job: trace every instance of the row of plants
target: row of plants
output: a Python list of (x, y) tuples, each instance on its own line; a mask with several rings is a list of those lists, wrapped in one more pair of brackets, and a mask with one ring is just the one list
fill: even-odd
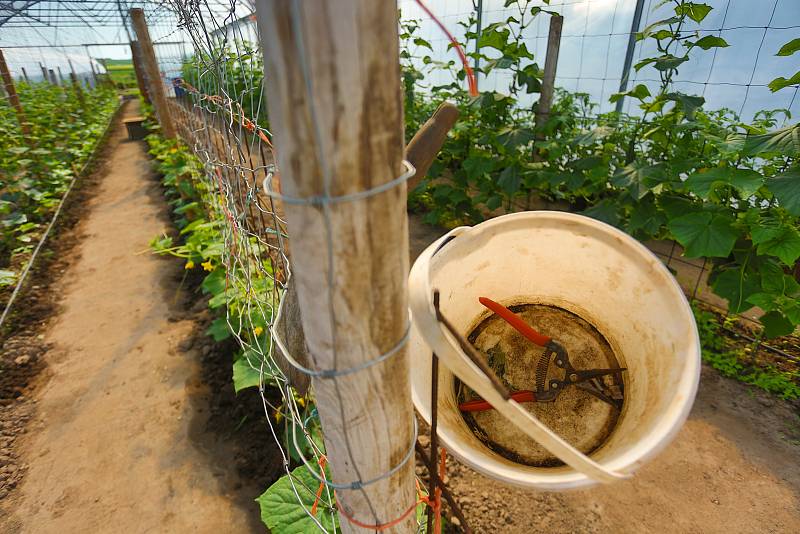
[[(219, 343), (236, 335), (240, 348), (232, 354), (232, 384), (237, 394), (246, 388), (277, 387), (275, 376), (278, 372), (267, 357), (270, 347), (268, 324), (273, 319), (267, 302), (275, 289), (271, 264), (257, 253), (248, 258), (225, 256), (224, 252), (234, 234), (228, 226), (225, 211), (226, 198), (220, 195), (220, 183), (214, 183), (200, 161), (183, 142), (162, 138), (154, 121), (148, 125), (153, 132), (146, 138), (178, 231), (177, 237), (166, 234), (154, 238), (150, 244), (154, 253), (180, 258), (187, 274), (195, 277), (214, 318), (206, 334)], [(314, 524), (303, 509), (310, 509), (318, 499), (316, 518), (330, 533), (338, 529), (337, 511), (324, 500), (319, 500), (316, 493), (318, 484), (302, 462), (302, 457), (313, 457), (312, 447), (324, 451), (324, 444), (312, 394), (300, 395), (293, 391), (292, 407), (282, 404), (271, 414), (274, 426), (281, 430), (283, 446), (289, 457), (291, 473), (280, 477), (258, 499), (262, 520), (274, 532), (315, 530)], [(300, 431), (291, 412), (292, 408), (300, 411), (299, 416), (304, 422), (304, 429)], [(245, 270), (237, 261), (260, 262), (259, 268)]]
[[(468, 41), (477, 40), (478, 49), (468, 54), (482, 76), (498, 72), (510, 73), (508, 91), (487, 91), (472, 99), (464, 90), (462, 66), (433, 59), (433, 46), (417, 35), (418, 22), (403, 23), (401, 33), (407, 131), (414, 132), (442, 99), (458, 102), (463, 113), (425, 181), (414, 191), (414, 203), (428, 211), (427, 221), (447, 225), (476, 222), (499, 210), (514, 211), (534, 199), (552, 202), (619, 227), (641, 240), (675, 240), (688, 258), (708, 258), (711, 265), (710, 285), (716, 294), (728, 300), (729, 312), (735, 315), (757, 306), (766, 312), (761, 319), (767, 338), (790, 334), (800, 322), (800, 287), (793, 273), (800, 251), (800, 125), (777, 126), (791, 115), (788, 110), (763, 110), (747, 123), (730, 110), (706, 110), (704, 97), (675, 91), (672, 83), (680, 68), (694, 54), (729, 45), (723, 38), (694, 29), (713, 9), (705, 4), (679, 0), (661, 2), (657, 13), (668, 12), (637, 35), (638, 41), (652, 40), (658, 53), (635, 64), (635, 71), (654, 71), (662, 82), (656, 91), (642, 84), (610, 98), (612, 103), (624, 97), (635, 101), (635, 114), (599, 113), (587, 95), (558, 91), (548, 120), (535, 124), (536, 104), (530, 109), (519, 105), (521, 95), (540, 91), (542, 72), (524, 41), (524, 29), (544, 11), (530, 0), (506, 1), (505, 5), (517, 13), (476, 33), (476, 19), (463, 21)], [(800, 51), (800, 39), (795, 39), (774, 52), (785, 57)], [(426, 84), (427, 76), (449, 72), (452, 82), (439, 85)], [(776, 81), (774, 91), (786, 87)]]
[(71, 87), (64, 88), (46, 83), (22, 83), (17, 84), (17, 91), (27, 119), (28, 135), (24, 134), (14, 110), (5, 99), (0, 99), (0, 288), (15, 284), (19, 274), (70, 184), (90, 157), (107, 127), (118, 104), (118, 97), (112, 89), (100, 87), (77, 94)]

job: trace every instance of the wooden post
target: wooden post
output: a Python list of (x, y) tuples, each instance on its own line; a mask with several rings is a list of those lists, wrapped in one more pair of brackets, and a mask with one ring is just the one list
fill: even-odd
[(25, 68), (21, 66), (21, 70), (23, 78), (26, 83), (30, 83), (30, 81), (27, 73)]
[[(550, 19), (548, 42), (545, 61), (544, 74), (540, 95), (537, 105), (535, 116), (536, 140), (538, 141), (544, 139), (543, 128), (549, 117), (552, 105), (560, 44), (563, 22), (563, 17), (559, 15), (552, 15)], [(533, 156), (534, 161), (541, 161), (541, 156), (535, 146)]]
[[(403, 175), (403, 118), (399, 63), (396, 2), (368, 0), (310, 1), (256, 0), (257, 16), (264, 54), (270, 124), (273, 130), (283, 193), (294, 197), (337, 196), (366, 191)], [(407, 330), (408, 223), (406, 209), (406, 185), (402, 183), (366, 199), (323, 205), (285, 205), (291, 242), (291, 260), (312, 368), (346, 370), (372, 361), (401, 342)], [(413, 414), (410, 392), (407, 352), (404, 346), (384, 361), (348, 375), (312, 379), (333, 482), (343, 484), (380, 478), (360, 489), (336, 489), (337, 500), (348, 516), (366, 525), (382, 525), (400, 518), (415, 502), (414, 461), (406, 456), (413, 447)], [(415, 532), (416, 524), (412, 513), (383, 532)], [(346, 533), (375, 531), (359, 527), (340, 513), (341, 530)]]
[(143, 100), (146, 104), (151, 104), (149, 93), (147, 86), (146, 79), (141, 52), (141, 48), (137, 40), (132, 40), (130, 44), (133, 64), (138, 87)]
[(43, 82), (47, 83), (50, 79), (48, 75), (48, 71), (46, 67), (40, 62), (39, 64), (42, 74), (43, 78)]
[(16, 112), (20, 128), (24, 136), (30, 135), (30, 129), (24, 111), (22, 107), (11, 75), (4, 57), (3, 51), (0, 49), (0, 76), (2, 76), (5, 92), (10, 103)]
[(83, 106), (84, 102), (85, 104), (83, 91), (80, 83), (71, 60), (68, 59), (70, 70), (70, 79), (74, 90), (78, 99)]
[(54, 69), (49, 69), (49, 73), (51, 84), (57, 86), (63, 86), (64, 84), (63, 76), (61, 75), (61, 71), (60, 67), (57, 67), (58, 71), (58, 78), (56, 78), (56, 74)]
[(162, 131), (163, 136), (170, 139), (175, 138), (176, 134), (174, 125), (168, 107), (164, 86), (162, 82), (155, 53), (146, 22), (144, 12), (141, 8), (131, 8), (130, 13), (132, 22), (140, 47), (144, 70), (148, 83), (149, 95), (153, 103)]

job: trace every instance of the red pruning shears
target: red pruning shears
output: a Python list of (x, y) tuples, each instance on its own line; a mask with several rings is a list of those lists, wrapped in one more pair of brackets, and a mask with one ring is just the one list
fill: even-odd
[[(520, 402), (553, 402), (566, 386), (574, 385), (621, 410), (623, 397), (621, 388), (616, 386), (606, 386), (599, 378), (610, 375), (617, 376), (626, 368), (579, 370), (572, 368), (566, 349), (551, 338), (539, 333), (506, 307), (488, 298), (480, 297), (479, 302), (499, 316), (530, 341), (545, 348), (536, 366), (536, 390), (524, 390), (511, 393), (511, 399)], [(477, 399), (459, 404), (460, 411), (468, 412), (483, 411), (494, 409), (489, 402), (482, 399)], [(547, 383), (547, 373), (553, 354), (555, 365), (565, 371), (564, 379), (552, 379)]]

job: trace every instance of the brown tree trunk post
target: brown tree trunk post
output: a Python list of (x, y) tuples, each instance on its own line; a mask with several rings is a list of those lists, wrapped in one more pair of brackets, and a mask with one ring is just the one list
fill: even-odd
[(172, 139), (176, 137), (175, 128), (168, 107), (166, 94), (162, 83), (157, 61), (145, 18), (144, 11), (140, 8), (131, 8), (130, 13), (132, 22), (140, 48), (142, 61), (148, 85), (148, 93), (153, 103), (162, 130), (162, 134), (165, 138)]
[[(333, 482), (341, 484), (379, 479), (359, 489), (336, 489), (337, 501), (346, 514), (365, 525), (382, 525), (398, 519), (415, 504), (414, 461), (407, 456), (414, 446), (414, 418), (410, 394), (407, 352), (403, 344), (407, 330), (408, 226), (406, 208), (406, 185), (402, 183), (368, 198), (324, 205), (285, 205), (291, 239), (292, 273), (295, 280), (312, 368), (346, 370), (371, 362), (397, 345), (402, 347), (387, 359), (350, 374), (312, 379)], [(403, 117), (398, 63), (397, 2), (368, 0), (308, 1), (260, 0), (256, 2), (265, 67), (270, 123), (273, 128), (283, 193), (294, 197), (339, 196), (370, 190), (403, 175)], [(413, 512), (384, 532), (401, 533), (417, 530)], [(343, 533), (375, 531), (359, 527), (340, 513)]]
[(151, 104), (149, 93), (147, 86), (145, 70), (144, 69), (143, 60), (141, 56), (141, 48), (138, 41), (132, 40), (130, 43), (133, 64), (138, 87), (143, 100), (146, 104)]
[(69, 65), (70, 69), (70, 78), (72, 85), (77, 97), (81, 104), (81, 105), (85, 104), (84, 96), (82, 88), (79, 82), (78, 78), (71, 60), (68, 60)]
[(21, 66), (21, 70), (23, 78), (26, 83), (30, 83), (30, 81), (27, 73), (25, 68)]
[(14, 81), (11, 75), (4, 57), (3, 51), (0, 49), (0, 76), (2, 76), (5, 92), (10, 104), (15, 110), (23, 135), (27, 137), (30, 133), (29, 125), (15, 88)]
[[(548, 42), (545, 61), (544, 74), (539, 98), (535, 115), (536, 142), (540, 141), (544, 139), (543, 127), (549, 118), (553, 99), (556, 73), (563, 22), (563, 17), (558, 15), (552, 15), (550, 19)], [(534, 147), (533, 157), (534, 161), (541, 161), (542, 157), (535, 145)]]

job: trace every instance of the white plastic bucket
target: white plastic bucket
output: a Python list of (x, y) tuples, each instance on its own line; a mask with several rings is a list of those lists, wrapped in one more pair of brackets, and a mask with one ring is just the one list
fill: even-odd
[[(673, 438), (688, 415), (696, 393), (700, 369), (700, 347), (693, 314), (679, 285), (661, 262), (635, 239), (608, 225), (583, 216), (559, 212), (538, 211), (505, 215), (471, 227), (456, 228), (428, 247), (415, 262), (410, 273), (410, 301), (413, 317), (410, 345), (413, 401), (422, 418), (431, 421), (431, 354), (435, 351), (444, 367), (439, 372), (438, 433), (445, 447), (462, 461), (490, 477), (520, 486), (551, 490), (576, 488), (627, 477)], [(567, 444), (515, 400), (504, 401), (481, 371), (463, 353), (454, 339), (437, 320), (433, 304), (433, 289), (441, 291), (440, 311), (466, 337), (478, 318), (487, 313), (478, 300), (482, 295), (502, 303), (536, 302), (558, 306), (587, 320), (608, 340), (625, 372), (625, 400), (617, 425), (603, 445), (588, 456)], [(516, 463), (490, 449), (470, 430), (458, 409), (454, 388), (454, 374), (498, 410), (506, 419), (567, 464), (560, 467), (537, 467)], [(542, 332), (557, 339), (559, 333)]]

